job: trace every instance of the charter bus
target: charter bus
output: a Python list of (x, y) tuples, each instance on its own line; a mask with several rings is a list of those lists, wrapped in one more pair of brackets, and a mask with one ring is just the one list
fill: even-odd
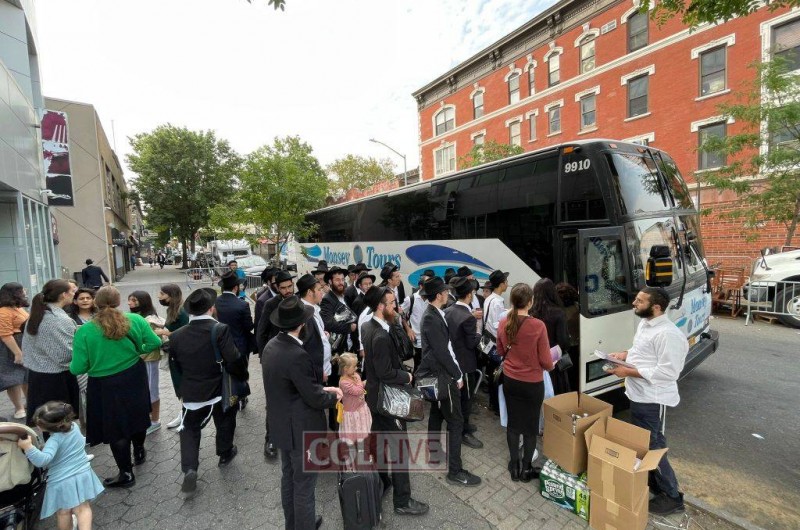
[(717, 348), (719, 334), (709, 329), (711, 293), (699, 229), (698, 212), (676, 164), (667, 153), (648, 146), (600, 139), (567, 143), (534, 151), (377, 195), (316, 210), (306, 217), (316, 225), (316, 234), (298, 244), (296, 258), (299, 272), (310, 270), (321, 259), (330, 266), (364, 262), (370, 269), (379, 270), (388, 260), (400, 266), (408, 294), (426, 268), (443, 277), (446, 269), (468, 265), (481, 284), (495, 268), (510, 272), (509, 287), (518, 282), (532, 284), (544, 277), (576, 287), (580, 299), (567, 312), (571, 334), (573, 366), (570, 376), (572, 388), (595, 396), (621, 387), (623, 381), (602, 371), (603, 361), (592, 354), (597, 349), (608, 352), (628, 349), (639, 321), (630, 305), (638, 290), (646, 285), (665, 287), (672, 299), (668, 315), (688, 338), (690, 349), (683, 375), (688, 374)]

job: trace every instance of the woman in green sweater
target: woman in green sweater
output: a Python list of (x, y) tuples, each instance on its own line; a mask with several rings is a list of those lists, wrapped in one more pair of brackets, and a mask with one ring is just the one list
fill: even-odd
[(77, 329), (73, 343), (73, 355), (69, 370), (75, 375), (88, 374), (87, 400), (87, 442), (92, 446), (102, 443), (110, 444), (112, 453), (119, 470), (118, 476), (104, 480), (105, 487), (132, 487), (135, 483), (131, 459), (131, 444), (133, 444), (134, 462), (137, 466), (145, 461), (144, 443), (147, 429), (150, 425), (150, 400), (146, 370), (139, 355), (159, 347), (161, 342), (145, 319), (136, 314), (120, 312), (117, 308), (120, 304), (120, 293), (115, 287), (107, 286), (98, 290), (95, 301), (98, 311), (93, 320)]

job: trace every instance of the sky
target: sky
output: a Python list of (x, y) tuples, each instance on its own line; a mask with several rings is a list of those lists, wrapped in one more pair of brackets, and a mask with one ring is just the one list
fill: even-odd
[[(130, 150), (128, 138), (166, 123), (198, 130), (213, 130), (243, 155), (273, 141), (276, 136), (297, 135), (310, 144), (323, 166), (349, 154), (391, 159), (398, 173), (403, 171), (403, 159), (368, 139), (378, 139), (406, 156), (409, 171), (419, 165), (418, 107), (410, 94), (520, 26), (556, 1), (552, 0), (287, 0), (285, 12), (277, 11), (262, 0), (154, 0), (37, 0), (39, 56), (44, 96), (93, 104), (123, 165)], [(135, 177), (126, 167), (126, 178)]]

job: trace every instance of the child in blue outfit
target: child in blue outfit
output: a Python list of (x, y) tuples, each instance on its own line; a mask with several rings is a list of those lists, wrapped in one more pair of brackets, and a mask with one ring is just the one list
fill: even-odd
[(85, 437), (81, 434), (78, 424), (73, 422), (76, 416), (70, 404), (51, 400), (37, 409), (33, 418), (33, 423), (44, 432), (49, 432), (50, 436), (41, 451), (34, 447), (30, 438), (20, 439), (17, 444), (25, 453), (29, 461), (36, 467), (48, 467), (48, 478), (40, 517), (43, 519), (57, 512), (58, 530), (69, 530), (73, 528), (72, 515), (76, 516), (79, 530), (90, 530), (92, 525), (92, 512), (89, 502), (98, 496), (104, 489), (100, 481), (90, 466), (85, 449)]

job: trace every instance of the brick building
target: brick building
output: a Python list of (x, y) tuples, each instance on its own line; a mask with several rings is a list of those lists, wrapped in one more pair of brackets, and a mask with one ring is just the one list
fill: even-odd
[(749, 65), (783, 50), (800, 50), (800, 10), (779, 9), (771, 13), (768, 9), (719, 25), (704, 25), (690, 32), (676, 17), (660, 26), (638, 11), (638, 0), (562, 0), (521, 27), (413, 93), (419, 107), (420, 170), (423, 181), (456, 171), (458, 158), (466, 154), (474, 145), (489, 141), (518, 144), (526, 151), (588, 137), (623, 139), (652, 145), (671, 154), (703, 208), (710, 208), (715, 212), (703, 219), (703, 233), (708, 256), (756, 255), (760, 247), (782, 245), (787, 230), (778, 224), (762, 227), (760, 240), (749, 243), (742, 238), (741, 223), (717, 218), (717, 214), (728, 209), (735, 196), (695, 184), (695, 174), (724, 164), (722, 157), (697, 151), (701, 136), (738, 133), (741, 125), (719, 114), (718, 105), (731, 100), (756, 73)]

